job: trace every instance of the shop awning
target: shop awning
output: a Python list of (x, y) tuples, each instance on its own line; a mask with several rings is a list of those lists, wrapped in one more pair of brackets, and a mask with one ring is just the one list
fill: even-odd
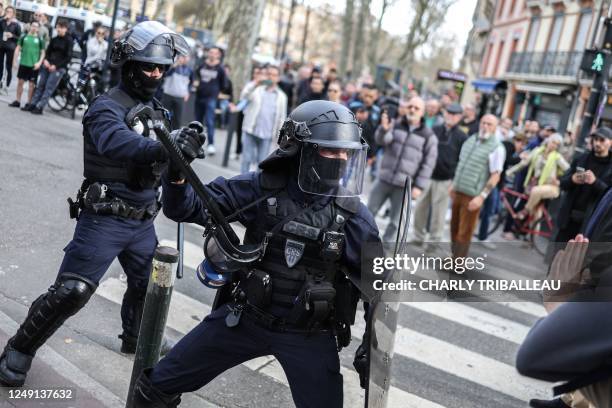
[(534, 83), (523, 83), (516, 85), (516, 90), (518, 91), (534, 93), (542, 93), (556, 95), (561, 95), (565, 91), (569, 89), (567, 86), (561, 85), (538, 84)]
[(502, 80), (481, 78), (477, 78), (471, 82), (475, 89), (484, 93), (492, 93), (498, 88), (506, 88), (506, 82)]

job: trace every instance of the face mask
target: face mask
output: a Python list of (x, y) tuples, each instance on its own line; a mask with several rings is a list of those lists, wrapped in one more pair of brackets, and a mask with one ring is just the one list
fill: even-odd
[(148, 101), (152, 99), (157, 91), (162, 82), (163, 76), (157, 78), (150, 77), (144, 74), (138, 63), (131, 63), (129, 62), (124, 65), (124, 71), (122, 77), (124, 79), (123, 83), (134, 96), (143, 101)]
[(344, 175), (348, 160), (323, 157), (319, 155), (316, 159), (315, 167), (321, 183), (329, 187), (337, 187), (339, 179)]

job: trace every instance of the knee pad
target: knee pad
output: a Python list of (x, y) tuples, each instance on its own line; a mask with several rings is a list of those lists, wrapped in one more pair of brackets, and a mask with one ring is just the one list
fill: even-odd
[(17, 350), (33, 356), (36, 351), (69, 317), (73, 315), (85, 305), (98, 286), (92, 281), (74, 274), (61, 274), (48, 291), (36, 299), (32, 304), (25, 320), (9, 343)]
[(69, 313), (69, 317), (74, 314), (86, 304), (97, 288), (97, 285), (93, 282), (76, 274), (61, 274), (55, 285), (55, 291), (54, 296), (49, 297), (49, 301), (57, 304), (65, 313)]
[(158, 389), (152, 384), (149, 376), (152, 370), (152, 369), (150, 368), (143, 371), (138, 378), (133, 390), (133, 408), (176, 408), (181, 402), (180, 394), (175, 394), (173, 395), (167, 394)]

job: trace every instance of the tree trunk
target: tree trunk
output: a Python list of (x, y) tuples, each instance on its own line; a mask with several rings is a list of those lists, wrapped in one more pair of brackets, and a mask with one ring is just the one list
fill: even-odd
[(226, 61), (232, 68), (232, 75), (233, 89), (235, 94), (239, 94), (244, 86), (250, 78), (252, 62), (252, 56), (259, 31), (265, 4), (265, 0), (254, 0), (250, 1), (239, 1), (232, 15), (231, 28), (229, 32)]
[(381, 11), (381, 13), (378, 19), (377, 27), (374, 33), (370, 37), (370, 42), (368, 47), (369, 53), (368, 57), (370, 69), (370, 72), (374, 72), (379, 59), (378, 55), (379, 55), (378, 51), (381, 32), (382, 30), (382, 22), (385, 14), (388, 7), (394, 1), (388, 0), (383, 0)]
[(345, 12), (343, 20), (342, 44), (339, 67), (340, 72), (339, 73), (341, 78), (344, 78), (346, 75), (349, 59), (349, 55), (351, 47), (351, 43), (353, 24), (354, 4), (354, 0), (346, 0), (346, 5)]
[(297, 4), (297, 0), (292, 0), (291, 3), (287, 24), (287, 25), (284, 37), (282, 44), (282, 47), (280, 57), (281, 60), (286, 58), (286, 52), (287, 46), (289, 39), (292, 23), (293, 18), (295, 10)]
[(369, 9), (371, 0), (360, 0), (360, 7), (357, 25), (357, 31), (355, 37), (355, 41), (353, 45), (353, 57), (352, 70), (355, 75), (359, 76), (363, 70), (365, 50), (366, 46), (366, 35), (367, 21), (369, 14)]
[(304, 64), (306, 47), (306, 43), (308, 32), (309, 26), (309, 22), (311, 10), (310, 6), (307, 6), (305, 23), (304, 27), (301, 52), (300, 63), (302, 65)]

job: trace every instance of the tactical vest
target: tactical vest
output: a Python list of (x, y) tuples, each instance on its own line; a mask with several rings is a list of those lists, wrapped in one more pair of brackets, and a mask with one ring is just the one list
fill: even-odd
[(459, 161), (454, 181), (454, 189), (469, 196), (476, 196), (481, 193), (489, 177), (489, 155), (500, 145), (493, 134), (485, 141), (479, 143), (478, 136), (476, 133), (466, 140), (463, 145), (460, 154)]
[[(159, 187), (161, 174), (167, 163), (160, 163), (138, 164), (109, 158), (100, 154), (95, 146), (87, 129), (84, 126), (84, 177), (91, 182), (117, 182), (125, 184), (135, 190), (141, 190)], [(135, 125), (139, 120), (142, 126), (141, 135), (146, 138), (155, 136), (148, 128), (147, 121), (162, 120), (169, 129), (168, 113), (158, 101), (154, 99), (152, 109), (136, 101), (120, 88), (113, 88), (106, 95), (122, 106), (129, 109), (125, 121), (131, 129), (138, 133)], [(136, 112), (144, 110), (140, 108), (144, 108), (145, 114), (141, 115)]]
[(358, 296), (352, 297), (354, 290), (349, 280), (341, 270), (340, 260), (344, 252), (345, 243), (344, 228), (347, 220), (359, 210), (359, 199), (355, 197), (347, 198), (332, 198), (324, 208), (313, 209), (308, 204), (295, 202), (289, 196), (286, 188), (287, 182), (287, 174), (262, 172), (259, 177), (263, 193), (269, 197), (258, 205), (258, 223), (246, 229), (245, 244), (259, 244), (268, 234), (268, 244), (263, 259), (254, 266), (258, 273), (262, 272), (270, 276), (271, 290), (270, 296), (263, 306), (264, 311), (272, 306), (285, 309), (288, 313), (283, 319), (292, 327), (310, 327), (314, 324), (319, 327), (346, 326), (353, 324)]

